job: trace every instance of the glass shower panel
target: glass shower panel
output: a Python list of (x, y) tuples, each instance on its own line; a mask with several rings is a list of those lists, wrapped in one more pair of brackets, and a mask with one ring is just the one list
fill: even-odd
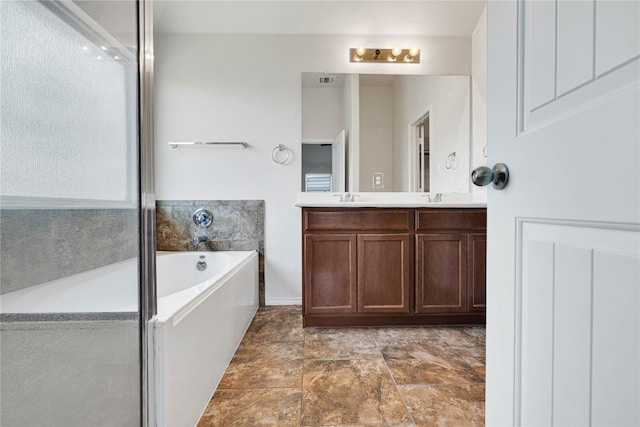
[(138, 100), (138, 23), (137, 1), (63, 1), (1, 0), (0, 5), (0, 408), (1, 425), (32, 426), (62, 426), (141, 425), (139, 277), (140, 247)]

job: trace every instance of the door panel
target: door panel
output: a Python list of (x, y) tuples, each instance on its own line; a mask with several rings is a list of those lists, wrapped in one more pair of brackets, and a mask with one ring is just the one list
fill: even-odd
[(596, 60), (595, 67), (596, 75), (600, 76), (609, 71), (640, 55), (640, 28), (638, 21), (640, 14), (640, 2), (634, 1), (608, 1), (596, 0), (595, 32), (598, 36), (595, 41), (596, 46), (595, 55)]
[(593, 15), (594, 11), (593, 2), (589, 1), (563, 1), (557, 3), (557, 37), (557, 54), (556, 77), (557, 95), (560, 96), (591, 80), (593, 76), (594, 46), (594, 22)]
[(324, 313), (355, 313), (357, 309), (356, 301), (356, 234), (346, 234), (344, 235), (305, 235), (304, 240), (304, 251), (303, 258), (306, 262), (303, 266), (305, 301), (305, 314)]
[[(593, 268), (593, 313), (592, 396), (593, 406), (591, 415), (593, 425), (640, 425), (639, 387), (640, 369), (640, 348), (638, 328), (640, 322), (638, 309), (640, 274), (640, 261), (637, 253), (630, 256), (620, 255), (615, 247), (611, 252), (605, 251), (596, 251), (594, 255)], [(638, 245), (636, 236), (636, 249)]]
[[(526, 425), (590, 425), (592, 417), (597, 415), (603, 425), (618, 425), (613, 421), (617, 419), (629, 425), (639, 425), (640, 411), (634, 403), (640, 400), (639, 372), (640, 348), (638, 302), (640, 298), (640, 236), (637, 230), (620, 228), (610, 229), (606, 224), (520, 220), (522, 255), (521, 288), (516, 311), (522, 333), (516, 361), (521, 367), (522, 375), (516, 394), (520, 391), (521, 424)], [(611, 332), (619, 329), (621, 325), (630, 325), (630, 335)]]
[(416, 269), (417, 278), (416, 283), (416, 313), (465, 312), (466, 308), (467, 292), (466, 294), (467, 236), (462, 234), (421, 234), (416, 236), (416, 252), (417, 256)]
[(526, 111), (531, 111), (555, 99), (555, 69), (546, 65), (555, 63), (555, 2), (541, 1), (527, 4), (528, 12), (526, 25), (537, 27), (537, 32), (530, 31), (525, 34), (525, 62), (529, 67), (528, 72), (524, 74), (526, 91), (525, 105)]
[(638, 425), (640, 421), (640, 337), (640, 171), (640, 122), (638, 6), (626, 4), (638, 2), (560, 2), (513, 1), (488, 2), (488, 139), (491, 145), (489, 164), (504, 162), (510, 169), (512, 179), (503, 191), (488, 191), (487, 342), (486, 425)]
[(412, 284), (411, 261), (412, 254), (409, 234), (363, 234), (358, 236), (358, 305), (360, 313), (382, 313), (386, 312), (401, 313), (410, 313), (410, 288)]
[(519, 67), (520, 81), (523, 82), (519, 101), (520, 132), (525, 132), (543, 124), (554, 122), (565, 115), (577, 113), (579, 109), (590, 108), (588, 104), (636, 82), (640, 69), (640, 44), (638, 36), (638, 2), (605, 1), (582, 1), (544, 1), (522, 2), (519, 11), (519, 38), (518, 55), (522, 62)]

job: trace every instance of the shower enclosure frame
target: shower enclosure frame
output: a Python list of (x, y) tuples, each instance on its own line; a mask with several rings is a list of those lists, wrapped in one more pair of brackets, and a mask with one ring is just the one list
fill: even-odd
[[(20, 212), (40, 208), (43, 212), (56, 211), (55, 221), (65, 214), (64, 221), (53, 222), (48, 215), (33, 214), (34, 220), (44, 230), (54, 229), (55, 233), (50, 233), (54, 245), (68, 236), (74, 243), (79, 240), (95, 242), (96, 251), (109, 252), (100, 247), (99, 238), (115, 224), (121, 233), (113, 238), (114, 245), (125, 248), (108, 258), (106, 266), (101, 258), (92, 263), (81, 257), (81, 262), (56, 270), (51, 274), (24, 278), (20, 276), (10, 276), (6, 283), (19, 284), (5, 292), (20, 291), (39, 284), (44, 284), (95, 269), (126, 261), (137, 255), (137, 277), (134, 268), (131, 269), (131, 277), (117, 278), (118, 283), (130, 284), (131, 294), (126, 294), (126, 303), (122, 306), (101, 306), (97, 309), (90, 307), (85, 311), (67, 306), (53, 306), (52, 311), (26, 311), (20, 310), (3, 312), (0, 327), (3, 337), (5, 332), (17, 343), (26, 342), (30, 347), (15, 346), (12, 353), (2, 353), (3, 360), (23, 362), (17, 369), (7, 369), (6, 372), (17, 372), (6, 383), (8, 408), (12, 408), (8, 419), (27, 419), (44, 415), (52, 415), (45, 420), (50, 424), (60, 419), (69, 420), (69, 425), (88, 419), (114, 422), (110, 414), (98, 411), (96, 416), (86, 407), (83, 413), (72, 406), (82, 403), (83, 396), (96, 397), (90, 402), (109, 411), (110, 405), (99, 401), (100, 394), (82, 393), (86, 390), (109, 388), (98, 383), (113, 380), (109, 384), (124, 385), (124, 389), (109, 390), (112, 396), (117, 396), (116, 403), (127, 402), (117, 407), (128, 425), (155, 426), (154, 389), (152, 338), (149, 327), (156, 312), (155, 276), (155, 211), (153, 125), (153, 51), (152, 0), (133, 0), (124, 5), (126, 9), (116, 8), (115, 12), (122, 12), (122, 19), (127, 22), (126, 31), (122, 33), (126, 40), (112, 36), (107, 27), (103, 28), (88, 11), (70, 2), (41, 0), (33, 3), (33, 9), (7, 9), (9, 17), (13, 16), (26, 17), (25, 22), (46, 23), (32, 28), (48, 28), (49, 21), (35, 19), (43, 16), (52, 19), (51, 29), (58, 25), (76, 35), (71, 39), (75, 44), (70, 49), (66, 32), (48, 32), (53, 35), (46, 40), (61, 40), (63, 58), (68, 58), (80, 45), (83, 51), (89, 51), (88, 45), (106, 51), (109, 45), (119, 56), (113, 56), (113, 66), (121, 61), (123, 70), (123, 86), (118, 94), (124, 94), (126, 98), (116, 97), (119, 102), (106, 104), (105, 111), (114, 113), (117, 125), (125, 122), (125, 128), (116, 136), (126, 143), (115, 153), (127, 156), (111, 170), (101, 170), (106, 181), (116, 177), (116, 190), (99, 200), (101, 193), (92, 187), (89, 198), (82, 191), (78, 193), (50, 194), (45, 191), (23, 194), (19, 191), (9, 191), (2, 195), (2, 208), (13, 214), (9, 217), (7, 229), (17, 231), (4, 241), (16, 246), (16, 236), (44, 235), (39, 228), (32, 230), (30, 217)], [(78, 372), (94, 375), (87, 381), (79, 375), (73, 375), (76, 380), (88, 384), (87, 388), (68, 386), (74, 393), (65, 393), (64, 387), (59, 387), (61, 393), (49, 392), (63, 376)], [(28, 399), (24, 399), (26, 410), (20, 405), (15, 404), (14, 400), (33, 395), (30, 389), (61, 398), (36, 403), (44, 409), (40, 412), (28, 410)], [(48, 381), (25, 381), (21, 370), (25, 371), (33, 365), (41, 369), (41, 377)], [(120, 352), (110, 352), (108, 339), (100, 341), (104, 336), (99, 334), (104, 323), (112, 333), (106, 338), (117, 337), (117, 343), (126, 345), (114, 347)], [(68, 371), (50, 369), (66, 364), (65, 356), (77, 351), (80, 368), (70, 363)], [(106, 222), (102, 217), (91, 217), (91, 212), (84, 209), (109, 210)], [(91, 252), (86, 250), (86, 246), (70, 246), (64, 254), (75, 250), (88, 258)], [(63, 331), (51, 339), (42, 332), (33, 333), (30, 331)], [(76, 344), (87, 337), (91, 338), (86, 348), (81, 345), (65, 345), (67, 341)], [(23, 264), (14, 261), (6, 271), (19, 271)], [(17, 128), (27, 128), (21, 121), (7, 122)], [(15, 331), (28, 331), (31, 341), (26, 340)], [(84, 332), (78, 339), (73, 335), (78, 329)], [(97, 354), (101, 357), (98, 364), (90, 357)], [(21, 352), (35, 357), (20, 359)], [(50, 247), (46, 249), (39, 249), (38, 254), (52, 251)], [(102, 362), (116, 353), (114, 361)], [(137, 288), (138, 303), (136, 308), (134, 297)], [(11, 389), (11, 384), (27, 385)], [(74, 239), (73, 233), (78, 231), (79, 239)], [(15, 33), (7, 33), (8, 37), (9, 42)], [(90, 222), (100, 225), (95, 227), (87, 226)], [(46, 361), (48, 356), (50, 363), (40, 363), (41, 359)], [(24, 106), (19, 101), (10, 105)], [(67, 417), (67, 412), (80, 415)], [(78, 44), (83, 42), (82, 38), (86, 39), (86, 45)], [(121, 212), (127, 213), (123, 221)], [(23, 230), (30, 230), (25, 234), (19, 234)], [(46, 270), (48, 264), (44, 263), (42, 269)], [(103, 370), (102, 365), (113, 368)], [(104, 120), (109, 126), (113, 121)], [(109, 222), (115, 217), (120, 221)], [(79, 69), (92, 71), (96, 68)], [(16, 59), (15, 64), (23, 64)], [(24, 97), (31, 101), (34, 97)], [(74, 63), (67, 59), (66, 64)], [(18, 19), (12, 23), (23, 22)], [(74, 85), (72, 79), (68, 86)], [(104, 59), (97, 55), (97, 60)], [(52, 350), (53, 358), (48, 352)], [(48, 52), (56, 52), (54, 48)]]
[(138, 0), (139, 97), (138, 101), (139, 115), (139, 170), (140, 258), (139, 306), (140, 320), (139, 325), (140, 345), (140, 423), (142, 427), (155, 426), (155, 408), (153, 399), (155, 387), (153, 372), (149, 370), (153, 367), (153, 344), (150, 332), (150, 323), (156, 313), (155, 254), (155, 200), (154, 177), (153, 118), (153, 11), (152, 0)]

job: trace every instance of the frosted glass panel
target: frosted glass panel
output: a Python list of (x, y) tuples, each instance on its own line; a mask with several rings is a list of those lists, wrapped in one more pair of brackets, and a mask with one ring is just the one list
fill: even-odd
[(85, 15), (80, 25), (77, 16), (71, 19), (63, 12), (33, 1), (1, 1), (1, 46), (1, 153), (2, 157), (0, 193), (4, 196), (120, 201), (133, 202), (136, 188), (135, 167), (137, 80), (135, 54), (108, 37), (101, 40), (101, 27)]

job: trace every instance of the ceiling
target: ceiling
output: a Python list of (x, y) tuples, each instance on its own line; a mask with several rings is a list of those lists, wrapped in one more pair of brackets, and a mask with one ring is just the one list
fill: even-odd
[(261, 34), (297, 34), (338, 35), (359, 34), (442, 36), (471, 36), (485, 4), (485, 0), (452, 0), (390, 1), (294, 0), (277, 1), (265, 0), (249, 1), (241, 0), (229, 1), (207, 0), (154, 0), (154, 31), (160, 33)]

